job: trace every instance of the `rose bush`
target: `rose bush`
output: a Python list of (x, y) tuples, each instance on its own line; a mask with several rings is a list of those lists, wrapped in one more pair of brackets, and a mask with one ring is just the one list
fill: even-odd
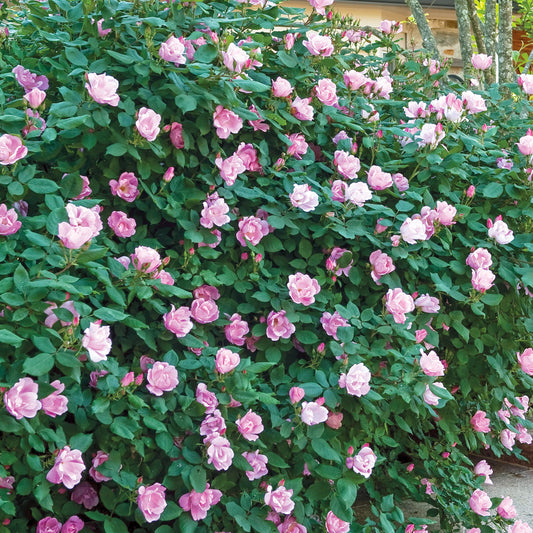
[[(530, 444), (527, 394), (533, 384), (531, 138), (524, 119), (532, 110), (525, 84), (481, 89), (450, 86), (444, 66), (396, 47), (392, 20), (381, 40), (359, 30), (354, 21), (329, 14), (331, 0), (312, 0), (309, 15), (276, 1), (185, 2), (27, 0), (0, 7), (7, 28), (0, 40), (0, 188), (0, 384), (3, 388), (0, 416), (0, 531), (206, 532), (211, 531), (402, 531), (427, 528), (420, 519), (404, 517), (399, 505), (407, 498), (428, 502), (440, 516), (442, 532), (461, 524), (483, 532), (521, 527), (508, 500), (487, 498), (481, 488), (491, 472), (489, 464), (476, 469), (467, 454), (488, 447), (496, 454), (521, 456), (518, 444)], [(359, 494), (373, 502), (368, 518), (353, 512)]]

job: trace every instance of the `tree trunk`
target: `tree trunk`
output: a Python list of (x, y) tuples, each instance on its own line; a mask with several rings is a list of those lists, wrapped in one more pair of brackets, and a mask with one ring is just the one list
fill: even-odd
[(489, 85), (496, 81), (496, 66), (497, 60), (496, 56), (497, 48), (497, 35), (496, 0), (485, 0), (485, 15), (484, 38), (486, 49), (486, 53), (493, 58), (493, 63), (490, 69), (485, 72), (486, 80)]
[(481, 21), (479, 18), (474, 0), (467, 0), (467, 4), (469, 15), (471, 25), (475, 39), (478, 53), (485, 54), (487, 53), (484, 38)]
[(423, 9), (418, 0), (405, 0), (412, 13), (423, 41), (423, 46), (431, 55), (435, 59), (439, 59), (440, 55), (438, 49), (437, 44), (426, 17)]
[(472, 69), (473, 71), (471, 60), (473, 51), (471, 37), (471, 28), (469, 12), (467, 2), (467, 0), (455, 0), (455, 6), (457, 18), (461, 53), (463, 64), (463, 69), (465, 80), (472, 78)]
[(499, 83), (510, 83), (515, 81), (516, 75), (514, 70), (512, 48), (512, 0), (500, 0), (499, 7), (499, 20), (498, 43), (498, 56), (499, 78)]

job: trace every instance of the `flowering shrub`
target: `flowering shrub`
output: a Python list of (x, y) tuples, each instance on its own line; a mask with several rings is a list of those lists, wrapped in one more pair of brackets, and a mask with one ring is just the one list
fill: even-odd
[[(485, 448), (521, 457), (518, 443), (531, 443), (527, 392), (533, 383), (532, 248), (531, 191), (533, 136), (522, 119), (532, 111), (524, 81), (505, 92), (449, 87), (444, 66), (399, 50), (394, 43), (395, 23), (383, 24), (382, 41), (359, 31), (352, 21), (329, 15), (331, 0), (312, 0), (310, 17), (277, 1), (177, 2), (27, 1), (4, 13), (8, 25), (1, 38), (0, 149), (2, 200), (0, 207), (0, 383), (3, 388), (0, 461), (0, 531), (81, 531), (129, 532), (256, 531), (426, 531), (424, 521), (405, 518), (398, 505), (405, 498), (427, 501), (440, 516), (442, 532), (461, 522), (472, 531), (523, 530), (508, 499), (491, 501), (481, 487), (492, 471), (486, 460), (475, 467), (466, 454)], [(373, 515), (364, 518), (353, 513), (359, 493), (370, 497)]]

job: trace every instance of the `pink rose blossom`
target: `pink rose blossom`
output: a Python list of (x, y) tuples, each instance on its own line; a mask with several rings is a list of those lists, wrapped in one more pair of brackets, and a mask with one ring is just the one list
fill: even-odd
[(521, 137), (518, 143), (516, 143), (518, 147), (520, 152), (524, 155), (529, 156), (533, 155), (533, 133), (529, 129), (527, 135)]
[(70, 249), (78, 249), (93, 238), (97, 236), (102, 229), (103, 225), (99, 213), (99, 206), (90, 209), (70, 203), (65, 207), (69, 218), (69, 222), (60, 222), (58, 225), (58, 236), (64, 246)]
[(491, 67), (493, 61), (491, 56), (484, 54), (478, 53), (480, 54), (473, 54), (471, 60), (473, 67), (479, 70), (485, 70)]
[(347, 459), (347, 467), (349, 462), (350, 464), (349, 468), (351, 468), (357, 473), (361, 475), (366, 478), (369, 478), (376, 463), (377, 457), (371, 448), (367, 445), (362, 448), (355, 457)]
[[(314, 8), (316, 12), (324, 16), (325, 14), (325, 7), (329, 6), (329, 5), (333, 4), (334, 0), (309, 0), (309, 4)], [(331, 533), (333, 532), (329, 532), (327, 533)], [(337, 532), (335, 533), (339, 533), (341, 532)], [(297, 533), (299, 532), (294, 532)]]
[(469, 254), (466, 260), (466, 264), (473, 269), (489, 269), (492, 264), (492, 258), (490, 253), (487, 249), (483, 248), (478, 248)]
[(521, 86), (523, 91), (527, 94), (529, 95), (533, 94), (533, 75), (529, 74), (521, 74), (518, 78), (518, 82), (519, 86)]
[(55, 517), (46, 517), (38, 521), (36, 533), (60, 533), (62, 525)]
[(320, 79), (315, 87), (315, 93), (319, 101), (325, 105), (332, 106), (338, 103), (338, 98), (336, 92), (336, 84), (331, 80), (327, 78), (323, 79)]
[(223, 60), (224, 64), (228, 70), (240, 73), (246, 67), (250, 67), (250, 57), (247, 52), (232, 42), (228, 46), (227, 50), (222, 52)]
[(236, 368), (240, 362), (240, 355), (226, 348), (222, 348), (217, 351), (215, 358), (215, 368), (218, 373), (223, 374), (230, 372)]
[(160, 115), (151, 109), (143, 107), (137, 112), (137, 119), (135, 125), (140, 135), (150, 142), (156, 139), (160, 131), (161, 114)]
[(521, 353), (517, 352), (517, 360), (521, 367), (522, 371), (531, 376), (533, 376), (533, 348), (527, 348)]
[(335, 515), (333, 511), (329, 511), (327, 515), (325, 524), (327, 533), (348, 533), (350, 529), (350, 523), (342, 520)]
[(314, 108), (310, 105), (312, 98), (304, 98), (296, 97), (291, 104), (291, 113), (298, 119), (304, 121), (312, 121), (314, 116)]
[(145, 273), (153, 273), (163, 264), (159, 253), (152, 248), (145, 246), (140, 246), (135, 248), (135, 252), (131, 256), (133, 264), (136, 270)]
[(120, 98), (116, 92), (119, 86), (119, 81), (112, 76), (109, 76), (105, 73), (101, 74), (89, 73), (86, 76), (88, 83), (85, 84), (86, 89), (95, 102), (102, 104), (107, 104), (114, 107), (118, 106)]
[(277, 526), (279, 533), (307, 533), (307, 528), (301, 524), (298, 523), (295, 517), (291, 515), (286, 517), (284, 521)]
[(306, 34), (307, 40), (303, 40), (303, 45), (306, 47), (310, 54), (314, 56), (318, 56), (327, 57), (332, 55), (334, 51), (334, 47), (331, 38), (328, 36), (322, 35), (318, 32), (313, 30), (309, 30)]
[(345, 200), (350, 202), (359, 207), (363, 207), (366, 202), (372, 199), (372, 193), (366, 183), (362, 182), (352, 182), (347, 186), (345, 193)]
[[(533, 533), (533, 531), (531, 527), (526, 523), (520, 520), (516, 520), (512, 525), (508, 526), (507, 531), (507, 533)], [(532, 92), (533, 94), (533, 89)]]
[(148, 380), (147, 388), (151, 393), (157, 396), (162, 396), (164, 392), (171, 391), (175, 389), (179, 383), (177, 369), (172, 365), (166, 362), (157, 361), (153, 364), (152, 368), (148, 369), (147, 376), (147, 382)]
[(13, 208), (8, 210), (6, 204), (0, 204), (0, 234), (5, 236), (14, 234), (21, 228), (22, 224), (18, 219), (18, 215)]
[(283, 486), (280, 486), (272, 492), (272, 486), (268, 485), (266, 495), (265, 493), (264, 500), (265, 504), (270, 506), (272, 510), (278, 513), (288, 515), (293, 511), (295, 503), (292, 501), (293, 489), (287, 489)]
[(439, 313), (440, 308), (439, 298), (433, 297), (428, 294), (423, 294), (417, 298), (414, 302), (415, 306), (425, 313)]
[(99, 498), (97, 493), (93, 486), (88, 482), (80, 482), (74, 489), (71, 495), (71, 500), (83, 506), (87, 509), (91, 509), (97, 506), (99, 502)]
[(202, 405), (206, 408), (206, 413), (213, 413), (216, 409), (218, 405), (218, 401), (216, 395), (212, 392), (207, 390), (207, 386), (203, 383), (198, 383), (196, 391), (196, 401)]
[(300, 416), (303, 423), (309, 426), (313, 426), (326, 421), (328, 417), (328, 412), (327, 408), (320, 404), (316, 402), (306, 402), (302, 402), (302, 407)]
[(417, 240), (427, 240), (426, 231), (426, 227), (424, 223), (421, 219), (412, 219), (408, 217), (402, 224), (400, 228), (400, 232), (403, 240), (409, 244), (415, 244)]
[(490, 419), (486, 417), (486, 412), (479, 410), (475, 414), (471, 419), (470, 422), (474, 430), (483, 433), (490, 433)]
[(186, 511), (190, 511), (193, 520), (197, 521), (205, 519), (210, 508), (218, 503), (222, 496), (222, 491), (215, 489), (210, 489), (209, 483), (207, 483), (205, 491), (201, 493), (191, 490), (191, 492), (183, 495), (179, 498), (179, 504), (182, 509)]
[(124, 238), (130, 237), (134, 235), (136, 231), (136, 223), (135, 219), (127, 217), (127, 214), (121, 211), (113, 211), (107, 220), (109, 226), (114, 232), (116, 236)]
[(403, 108), (405, 114), (407, 118), (412, 119), (421, 118), (425, 118), (427, 115), (427, 110), (426, 112), (427, 104), (424, 102), (410, 101), (407, 106)]
[(219, 310), (217, 305), (215, 301), (208, 299), (199, 298), (194, 300), (191, 305), (191, 315), (194, 320), (201, 324), (205, 324), (213, 322), (219, 318)]
[(425, 375), (432, 376), (444, 376), (445, 369), (444, 365), (436, 353), (432, 350), (428, 353), (426, 353), (421, 349), (420, 365)]
[(267, 318), (267, 323), (266, 336), (273, 341), (277, 341), (281, 338), (289, 339), (295, 331), (295, 327), (286, 316), (286, 310), (282, 310), (278, 312), (271, 311)]
[(318, 206), (319, 202), (318, 194), (312, 191), (310, 185), (304, 184), (298, 185), (294, 184), (293, 188), (293, 192), (289, 194), (289, 196), (292, 206), (296, 207), (300, 209), (305, 212), (309, 212), (314, 210)]
[(61, 533), (77, 533), (83, 529), (85, 525), (83, 521), (78, 516), (74, 515), (74, 516), (69, 517), (67, 521), (62, 525)]
[(435, 210), (437, 214), (436, 220), (437, 220), (444, 226), (449, 226), (455, 224), (454, 219), (457, 213), (457, 209), (453, 206), (445, 202), (437, 201), (436, 208)]
[[(215, 409), (212, 414), (208, 414), (202, 422), (200, 426), (200, 435), (206, 436), (208, 442), (210, 442), (213, 437), (222, 435), (226, 429), (226, 424), (224, 418), (223, 418), (219, 409)], [(204, 438), (204, 444), (206, 441)]]
[(8, 412), (18, 420), (25, 418), (32, 418), (36, 416), (37, 412), (41, 409), (42, 405), (38, 398), (38, 384), (28, 377), (24, 377), (19, 379), (17, 383), (7, 390), (4, 395), (4, 404)]
[(256, 246), (264, 236), (268, 235), (269, 231), (268, 223), (260, 218), (253, 216), (248, 216), (240, 220), (238, 224), (239, 230), (236, 234), (236, 238), (242, 246), (247, 246), (249, 244)]
[(507, 224), (500, 219), (495, 221), (493, 225), (489, 228), (488, 232), (488, 236), (494, 239), (499, 244), (509, 244), (514, 238), (513, 232), (508, 228)]
[(82, 181), (82, 189), (80, 193), (80, 194), (75, 197), (72, 198), (72, 200), (80, 200), (85, 198), (91, 195), (92, 191), (88, 177), (83, 175), (79, 175)]
[(406, 319), (405, 314), (414, 310), (415, 306), (413, 299), (411, 296), (403, 292), (401, 288), (396, 288), (394, 289), (389, 289), (386, 294), (386, 300), (385, 302), (387, 311), (392, 314), (395, 322), (403, 324)]
[(473, 93), (472, 91), (464, 91), (461, 96), (466, 109), (470, 114), (476, 114), (487, 110), (486, 103), (484, 99), (481, 95)]
[(88, 351), (91, 362), (99, 362), (107, 360), (107, 355), (111, 352), (112, 343), (110, 336), (110, 326), (101, 326), (101, 320), (93, 322), (84, 331), (84, 335), (82, 339), (82, 346)]
[(326, 261), (326, 266), (327, 270), (333, 272), (336, 276), (343, 275), (348, 276), (353, 264), (353, 260), (351, 260), (347, 266), (342, 268), (337, 267), (337, 261), (346, 253), (350, 251), (344, 248), (334, 247), (330, 255)]
[(131, 172), (124, 172), (119, 176), (119, 180), (110, 180), (109, 184), (111, 188), (111, 193), (115, 196), (117, 196), (126, 201), (131, 203), (138, 197), (140, 193), (138, 189), (138, 178)]
[(9, 489), (14, 489), (13, 485), (16, 479), (12, 476), (7, 476), (3, 478), (1, 476), (0, 479), (0, 488)]
[(420, 131), (417, 135), (418, 141), (418, 146), (423, 147), (428, 145), (434, 150), (438, 145), (444, 139), (445, 135), (442, 124), (438, 123), (439, 124), (424, 124)]
[(293, 88), (290, 82), (284, 78), (278, 76), (276, 79), (272, 81), (272, 93), (274, 97), (287, 98), (292, 94)]
[(258, 479), (269, 473), (266, 464), (267, 466), (268, 460), (267, 456), (259, 453), (259, 449), (254, 452), (245, 452), (241, 454), (248, 462), (253, 469), (253, 471), (246, 471), (246, 474), (249, 480), (252, 481)]
[[(103, 29), (103, 24), (106, 20), (102, 18), (97, 21), (97, 30), (100, 37), (103, 38), (113, 30), (111, 28)], [(91, 22), (94, 24), (94, 21)]]
[[(428, 384), (426, 384), (426, 388), (424, 393), (423, 396), (424, 401), (429, 405), (434, 406), (438, 405), (440, 398), (432, 392)], [(442, 383), (436, 382), (433, 385), (440, 388), (445, 389), (444, 385)]]
[(224, 108), (222, 105), (218, 105), (213, 115), (213, 124), (215, 127), (217, 136), (221, 139), (227, 139), (230, 134), (235, 134), (239, 132), (243, 125), (242, 119), (232, 111)]
[(44, 91), (48, 90), (49, 84), (47, 77), (43, 75), (37, 75), (22, 67), (22, 65), (18, 65), (12, 69), (12, 73), (14, 74), (16, 79), (20, 86), (24, 88), (26, 92), (31, 91), (35, 87), (36, 87)]
[(191, 320), (191, 312), (189, 308), (184, 306), (177, 309), (172, 305), (170, 311), (163, 315), (164, 324), (165, 328), (172, 332), (179, 338), (186, 336), (190, 332), (193, 327), (193, 324)]
[(345, 194), (348, 186), (347, 183), (341, 180), (334, 180), (332, 183), (332, 201), (345, 202)]
[(223, 198), (218, 198), (209, 199), (203, 203), (203, 208), (201, 212), (200, 224), (206, 228), (211, 228), (215, 225), (220, 227), (230, 222), (230, 218), (227, 214), (229, 211), (229, 207)]
[(27, 155), (28, 151), (27, 147), (24, 146), (20, 137), (9, 134), (4, 134), (0, 136), (0, 165), (8, 165), (13, 164)]
[(369, 260), (370, 264), (372, 267), (371, 276), (374, 281), (378, 284), (381, 277), (385, 275), (389, 274), (394, 271), (396, 267), (393, 262), (392, 258), (385, 253), (380, 250), (376, 250), (370, 255)]
[(309, 275), (298, 272), (296, 274), (290, 275), (287, 285), (291, 299), (295, 303), (309, 306), (315, 302), (315, 296), (320, 292), (321, 288), (317, 281), (309, 276)]
[(393, 33), (396, 34), (400, 33), (404, 30), (402, 24), (394, 20), (382, 20), (380, 23), (379, 28), (383, 33), (388, 35)]
[(259, 161), (257, 150), (253, 146), (252, 144), (248, 143), (241, 142), (238, 147), (235, 153), (242, 161), (244, 165), (246, 170), (253, 172), (262, 172), (262, 167)]
[(207, 452), (208, 458), (207, 463), (212, 464), (217, 471), (228, 470), (232, 463), (234, 453), (230, 446), (229, 442), (225, 437), (217, 436), (210, 440)]
[(427, 330), (426, 329), (422, 329), (420, 330), (416, 330), (415, 334), (416, 342), (419, 343), (420, 343), (426, 338), (427, 334)]
[(492, 503), (489, 497), (485, 492), (480, 489), (476, 489), (472, 494), (469, 500), (469, 504), (472, 511), (481, 516), (489, 516)]
[(242, 346), (245, 342), (245, 337), (249, 332), (249, 327), (247, 322), (243, 320), (239, 314), (235, 313), (230, 317), (231, 323), (225, 326), (225, 335), (228, 342), (237, 346)]
[(475, 465), (474, 469), (474, 473), (479, 476), (485, 476), (484, 484), (493, 484), (493, 483), (489, 476), (493, 474), (493, 471), (489, 464), (485, 460), (481, 460)]
[(105, 462), (109, 459), (109, 454), (99, 450), (96, 454), (92, 461), (92, 466), (89, 470), (90, 476), (97, 482), (102, 482), (111, 480), (112, 478), (106, 476), (102, 474), (97, 470), (98, 465), (99, 466)]
[(255, 441), (259, 438), (259, 434), (264, 430), (261, 417), (255, 413), (251, 409), (242, 417), (241, 417), (235, 422), (239, 431), (243, 437), (247, 440), (251, 441)]
[(57, 390), (41, 400), (42, 408), (47, 415), (54, 418), (67, 412), (68, 408), (68, 397), (59, 394), (65, 390), (65, 385), (58, 380), (55, 380), (49, 384)]
[(346, 392), (351, 395), (359, 397), (366, 395), (370, 391), (370, 387), (369, 383), (371, 379), (371, 374), (368, 368), (363, 363), (359, 363), (351, 366), (347, 374), (342, 373), (339, 379), (339, 387), (346, 388)]
[(82, 473), (86, 468), (83, 462), (81, 451), (75, 449), (71, 450), (69, 446), (66, 446), (60, 450), (58, 455), (56, 456), (54, 465), (51, 470), (47, 473), (46, 478), (50, 483), (58, 484), (62, 483), (66, 488), (71, 489), (81, 481)]
[(369, 83), (370, 81), (363, 72), (359, 72), (354, 70), (350, 70), (344, 72), (343, 76), (344, 82), (348, 90), (354, 91), (359, 89)]
[(505, 497), (497, 507), (497, 512), (502, 518), (507, 519), (511, 519), (516, 518), (517, 514), (516, 509), (513, 504), (513, 500), (509, 497)]
[(320, 320), (323, 328), (328, 335), (332, 336), (335, 340), (339, 340), (337, 336), (337, 329), (340, 327), (345, 327), (349, 326), (349, 322), (338, 313), (338, 311), (336, 311), (332, 314), (328, 312), (324, 312)]
[(165, 42), (160, 45), (159, 51), (159, 55), (163, 60), (167, 61), (172, 62), (177, 66), (185, 64), (187, 59), (185, 55), (185, 46), (183, 42), (178, 38), (174, 36), (170, 36)]
[(46, 92), (41, 90), (36, 87), (35, 86), (32, 90), (25, 94), (23, 98), (27, 101), (31, 108), (36, 109), (42, 104), (46, 97)]
[(302, 400), (305, 395), (305, 392), (303, 388), (295, 386), (293, 386), (289, 391), (289, 397), (292, 404), (295, 404)]
[(225, 159), (220, 158), (222, 157), (217, 157), (215, 161), (216, 166), (220, 169), (220, 175), (226, 184), (226, 185), (231, 186), (234, 184), (239, 174), (246, 172), (246, 168), (243, 161), (237, 154), (233, 154), (233, 155)]
[(378, 166), (372, 165), (367, 173), (367, 181), (369, 186), (374, 190), (383, 190), (392, 186), (393, 184), (392, 175), (389, 173), (381, 171), (383, 170)]
[(155, 483), (149, 486), (145, 486), (141, 485), (138, 490), (137, 504), (147, 522), (153, 522), (159, 520), (160, 517), (167, 505), (165, 498), (165, 494), (166, 488), (159, 483)]
[(343, 426), (342, 425), (342, 421), (344, 416), (343, 413), (339, 412), (328, 412), (328, 417), (325, 423), (329, 427), (333, 429), (338, 429)]
[(340, 150), (336, 150), (334, 153), (334, 158), (333, 162), (336, 167), (337, 171), (343, 176), (348, 179), (352, 180), (357, 178), (358, 173), (361, 168), (360, 161), (357, 157), (353, 155), (348, 152)]
[(179, 149), (183, 149), (185, 145), (182, 132), (183, 128), (182, 124), (177, 122), (172, 122), (170, 129), (170, 139), (175, 148)]
[(475, 269), (470, 270), (472, 274), (471, 278), (471, 282), (473, 287), (476, 291), (484, 292), (492, 287), (496, 276), (494, 273), (487, 269), (480, 269), (473, 270)]

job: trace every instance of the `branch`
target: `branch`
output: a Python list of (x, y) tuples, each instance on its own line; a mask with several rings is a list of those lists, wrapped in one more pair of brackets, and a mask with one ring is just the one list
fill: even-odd
[(473, 51), (471, 37), (471, 22), (468, 9), (467, 0), (455, 0), (455, 6), (458, 25), (461, 54), (463, 65), (464, 76), (466, 80), (472, 77), (472, 66), (471, 62)]
[(488, 53), (487, 52), (483, 35), (482, 23), (478, 16), (477, 11), (474, 0), (467, 0), (467, 5), (469, 13), (469, 17), (476, 43), (478, 52), (484, 54)]
[(405, 0), (412, 13), (423, 42), (423, 46), (431, 55), (435, 59), (439, 59), (440, 55), (435, 38), (432, 32), (422, 7), (420, 4), (419, 0)]

